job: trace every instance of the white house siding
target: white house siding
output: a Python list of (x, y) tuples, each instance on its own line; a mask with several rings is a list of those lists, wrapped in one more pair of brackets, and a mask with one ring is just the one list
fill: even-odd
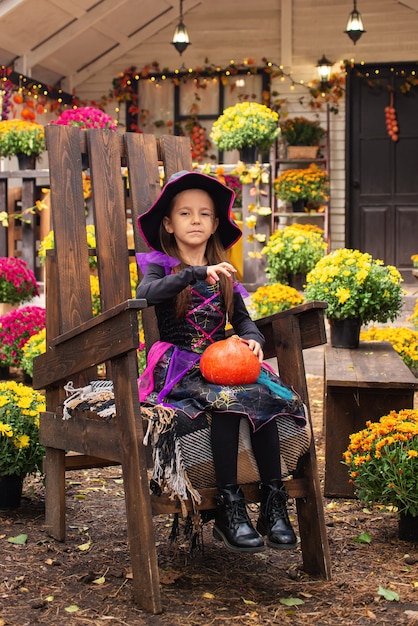
[[(177, 21), (155, 34), (152, 39), (128, 53), (77, 87), (76, 92), (81, 99), (97, 100), (111, 88), (113, 78), (131, 65), (140, 69), (156, 60), (161, 68), (173, 70), (182, 66), (194, 68), (210, 63), (224, 67), (233, 59), (240, 63), (245, 58), (252, 58), (257, 65), (264, 56), (278, 65), (286, 58), (288, 65), (283, 69), (291, 74), (295, 81), (309, 81), (316, 77), (316, 63), (323, 53), (337, 64), (344, 59), (370, 63), (412, 61), (418, 58), (418, 3), (414, 0), (406, 1), (401, 4), (395, 0), (359, 0), (358, 7), (362, 15), (366, 32), (355, 46), (344, 32), (348, 16), (353, 7), (352, 0), (259, 0), (256, 4), (251, 0), (203, 0), (184, 14), (184, 21), (187, 26), (192, 44), (181, 58), (170, 43)], [(345, 104), (340, 101), (340, 113), (330, 115), (331, 183), (330, 231), (332, 249), (344, 245), (345, 213)], [(301, 95), (308, 101), (306, 88), (298, 86), (291, 90), (291, 81), (274, 79), (273, 86), (287, 102), (286, 107), (292, 115), (316, 116), (306, 104), (300, 104)], [(283, 1), (283, 16), (290, 12), (290, 37), (285, 37), (291, 49), (281, 49), (281, 10)], [(325, 125), (325, 112), (319, 112), (319, 118)], [(109, 105), (109, 113), (115, 103)]]

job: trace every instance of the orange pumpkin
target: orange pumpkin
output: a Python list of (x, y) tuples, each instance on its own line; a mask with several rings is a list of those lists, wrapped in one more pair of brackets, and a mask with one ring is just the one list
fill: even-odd
[(212, 344), (203, 352), (200, 362), (200, 369), (203, 376), (208, 382), (225, 385), (230, 385), (251, 384), (256, 381), (260, 373), (261, 364), (254, 352), (235, 335)]

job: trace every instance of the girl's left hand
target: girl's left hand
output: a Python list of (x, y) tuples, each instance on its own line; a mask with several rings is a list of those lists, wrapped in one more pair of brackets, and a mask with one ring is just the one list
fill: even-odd
[(254, 353), (257, 356), (260, 363), (263, 362), (264, 355), (263, 352), (261, 345), (256, 341), (251, 339), (249, 340), (243, 338), (239, 338), (242, 342), (247, 344), (248, 346)]

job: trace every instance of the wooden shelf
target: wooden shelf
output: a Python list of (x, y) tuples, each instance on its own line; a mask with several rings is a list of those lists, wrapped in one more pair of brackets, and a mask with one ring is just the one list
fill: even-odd
[[(325, 169), (330, 175), (330, 155), (329, 132), (329, 112), (326, 119), (325, 134), (324, 142), (321, 142), (319, 152), (316, 158), (311, 159), (297, 158), (279, 157), (279, 150), (282, 146), (280, 142), (280, 137), (275, 144), (275, 153), (273, 161), (273, 179), (288, 168), (285, 166), (307, 167), (313, 163)], [(329, 238), (329, 201), (322, 213), (317, 212), (313, 213), (307, 212), (289, 212), (285, 210), (273, 208), (271, 216), (271, 229), (273, 233), (279, 226), (279, 218), (288, 218), (291, 223), (295, 222), (303, 218), (303, 223), (309, 223), (309, 220), (316, 222), (319, 218), (323, 220), (324, 238), (329, 247), (330, 243)]]
[(295, 218), (306, 217), (312, 218), (311, 217), (315, 218), (320, 217), (325, 217), (325, 212), (275, 212), (274, 215), (276, 217), (291, 217)]

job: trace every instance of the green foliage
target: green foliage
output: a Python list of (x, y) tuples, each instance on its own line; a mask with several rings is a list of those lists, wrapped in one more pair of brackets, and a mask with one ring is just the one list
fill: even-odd
[(21, 120), (4, 120), (0, 122), (0, 156), (9, 157), (19, 154), (34, 155), (38, 155), (45, 150), (44, 129), (42, 125), (33, 122), (29, 122)]
[(0, 257), (0, 302), (4, 303), (15, 304), (26, 302), (39, 295), (38, 285), (34, 273), (23, 259), (12, 257)]
[(26, 374), (32, 377), (33, 375), (33, 361), (37, 356), (46, 352), (46, 329), (44, 328), (37, 333), (31, 336), (25, 343), (22, 348), (22, 357), (20, 362), (20, 366)]
[(320, 126), (319, 121), (313, 121), (303, 117), (294, 117), (286, 120), (280, 124), (281, 135), (285, 138), (287, 144), (293, 146), (297, 145), (302, 146), (316, 146), (325, 134), (325, 130)]
[(330, 188), (328, 173), (323, 168), (318, 168), (315, 164), (311, 164), (308, 168), (292, 169), (285, 170), (281, 175), (274, 179), (273, 184), (274, 192), (277, 197), (286, 202), (294, 202), (300, 199), (305, 199), (317, 205), (328, 201)]
[(279, 134), (278, 119), (278, 114), (266, 106), (255, 102), (241, 102), (224, 110), (222, 115), (217, 119), (213, 125), (210, 137), (219, 150), (227, 151), (252, 146), (257, 146), (263, 152), (268, 151)]
[(402, 307), (402, 291), (401, 284), (403, 280), (397, 269), (391, 265), (385, 266), (381, 260), (373, 260), (370, 254), (351, 249), (343, 248), (334, 251), (320, 260), (307, 276), (307, 283), (306, 296), (307, 300), (321, 300), (327, 302), (328, 306), (325, 312), (327, 317), (337, 319), (358, 318), (365, 324), (374, 321), (383, 323), (396, 318)]
[(261, 318), (279, 312), (283, 311), (303, 303), (305, 298), (295, 289), (287, 285), (277, 283), (259, 287), (251, 296), (251, 301), (255, 314), (255, 319)]
[(359, 499), (366, 503), (377, 502), (386, 506), (393, 506), (397, 508), (399, 513), (409, 513), (414, 516), (418, 515), (418, 410), (406, 409), (398, 412), (392, 411), (388, 414), (380, 418), (379, 422), (367, 422), (367, 427), (359, 432), (350, 435), (350, 443), (343, 455), (344, 463), (348, 466), (350, 479), (354, 483)]
[(275, 232), (271, 235), (266, 245), (261, 252), (267, 256), (267, 267), (266, 272), (269, 278), (269, 283), (288, 283), (288, 275), (296, 273), (306, 273), (315, 267), (316, 263), (323, 257), (327, 246), (323, 238), (323, 230), (311, 225), (293, 224)]
[(0, 475), (15, 475), (22, 476), (42, 470), (42, 462), (44, 455), (44, 449), (39, 442), (39, 413), (45, 410), (45, 400), (43, 395), (27, 386), (13, 381), (6, 382), (0, 382)]

